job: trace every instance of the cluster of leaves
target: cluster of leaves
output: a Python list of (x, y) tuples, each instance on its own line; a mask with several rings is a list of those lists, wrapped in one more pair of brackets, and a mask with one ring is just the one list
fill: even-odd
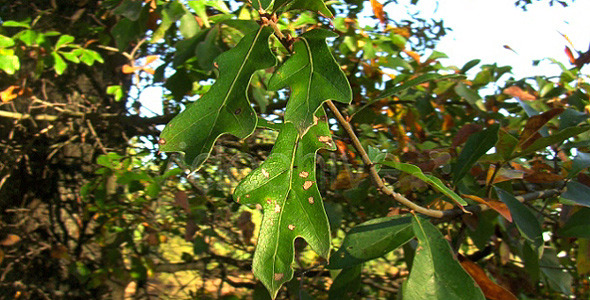
[[(127, 60), (120, 70), (123, 74), (146, 73), (145, 80), (134, 83), (162, 85), (167, 92), (162, 102), (165, 121), (184, 108), (164, 129), (157, 144), (166, 154), (110, 153), (97, 157), (97, 168), (80, 190), (80, 208), (73, 217), (75, 225), (63, 224), (63, 233), (78, 227), (75, 241), (52, 246), (52, 257), (66, 265), (75, 283), (100, 296), (109, 288), (112, 295), (132, 281), (143, 287), (158, 273), (198, 269), (203, 288), (186, 296), (199, 299), (211, 295), (205, 285), (219, 278), (218, 297), (224, 284), (253, 290), (255, 299), (269, 296), (253, 279), (252, 272), (274, 298), (283, 295), (325, 298), (326, 290), (330, 299), (391, 296), (412, 299), (510, 299), (530, 297), (558, 298), (561, 294), (583, 297), (590, 293), (585, 277), (590, 271), (589, 200), (590, 132), (587, 108), (590, 92), (588, 77), (578, 69), (559, 64), (562, 71), (559, 77), (509, 78), (511, 68), (474, 60), (461, 67), (444, 65), (445, 54), (435, 51), (422, 55), (445, 32), (441, 22), (433, 25), (389, 20), (378, 0), (369, 1), (379, 25), (366, 26), (356, 18), (365, 1), (348, 0), (329, 8), (322, 0), (192, 1), (104, 1), (105, 15), (114, 16), (110, 39), (101, 40), (102, 49), (122, 53)], [(65, 60), (90, 65), (106, 57), (75, 43), (80, 38), (35, 29), (35, 21), (5, 21), (0, 36), (0, 69), (9, 75), (17, 72), (24, 56), (35, 56), (41, 71), (50, 67), (59, 75), (66, 71)], [(104, 92), (119, 101), (126, 101), (124, 84), (112, 85)], [(424, 209), (424, 216), (396, 202), (400, 198)], [(19, 242), (10, 234), (0, 244), (10, 248)], [(349, 116), (338, 120), (354, 129), (335, 125), (339, 109)], [(73, 257), (67, 245), (75, 244), (78, 252)], [(333, 109), (328, 115), (323, 107), (326, 100)], [(146, 65), (157, 61), (161, 64), (153, 70)], [(183, 153), (179, 161), (169, 152)], [(184, 175), (175, 165), (192, 171)], [(239, 297), (248, 292), (233, 291)]]

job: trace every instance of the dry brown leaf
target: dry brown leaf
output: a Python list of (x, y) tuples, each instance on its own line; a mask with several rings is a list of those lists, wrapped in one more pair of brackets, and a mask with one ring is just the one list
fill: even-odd
[(576, 59), (575, 58), (572, 52), (568, 46), (565, 46), (565, 52), (568, 57), (569, 61), (571, 64), (575, 64)]
[(21, 88), (17, 85), (11, 85), (6, 89), (0, 92), (0, 98), (2, 102), (9, 102), (13, 100), (18, 96), (18, 92), (15, 92), (15, 90)]
[(562, 175), (553, 173), (543, 172), (533, 172), (535, 173), (531, 173), (524, 176), (524, 180), (525, 180), (531, 183), (548, 183), (557, 182), (563, 180), (564, 178)]
[(418, 63), (420, 63), (420, 55), (417, 53), (413, 51), (405, 49), (401, 50), (413, 59)]
[(509, 291), (503, 287), (497, 284), (489, 278), (483, 269), (482, 269), (476, 264), (461, 256), (460, 257), (460, 261), (461, 265), (474, 280), (481, 289), (487, 299), (496, 300), (517, 300), (517, 298)]
[(503, 93), (513, 97), (515, 97), (521, 100), (526, 101), (532, 101), (537, 100), (535, 96), (521, 89), (520, 87), (516, 86), (512, 86), (503, 90)]
[(470, 199), (479, 203), (486, 205), (497, 212), (510, 222), (512, 222), (512, 217), (510, 211), (506, 205), (506, 204), (497, 200), (489, 199), (484, 199), (474, 195), (462, 195), (462, 196)]

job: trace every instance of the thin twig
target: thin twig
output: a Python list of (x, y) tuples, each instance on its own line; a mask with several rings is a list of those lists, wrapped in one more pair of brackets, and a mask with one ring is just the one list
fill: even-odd
[(105, 147), (101, 141), (94, 128), (90, 120), (86, 118), (86, 122), (91, 133), (95, 138), (100, 149), (102, 150), (103, 154), (107, 154), (108, 152)]
[(369, 174), (378, 190), (385, 194), (390, 196), (396, 201), (417, 212), (431, 217), (442, 218), (444, 215), (443, 211), (430, 209), (421, 206), (414, 203), (392, 189), (386, 186), (383, 180), (378, 173), (373, 163), (364, 149), (352, 127), (345, 117), (341, 113), (331, 100), (327, 100), (326, 103), (351, 140), (354, 147), (360, 155), (363, 162), (369, 171)]

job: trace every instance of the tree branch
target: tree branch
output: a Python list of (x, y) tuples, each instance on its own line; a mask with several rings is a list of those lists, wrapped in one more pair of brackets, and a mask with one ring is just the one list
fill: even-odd
[(368, 169), (369, 174), (378, 190), (387, 195), (391, 196), (393, 199), (407, 207), (417, 212), (431, 217), (442, 218), (444, 215), (443, 211), (430, 209), (423, 207), (412, 202), (400, 194), (395, 192), (394, 190), (386, 186), (383, 180), (378, 173), (373, 163), (364, 149), (352, 127), (345, 117), (341, 113), (331, 100), (327, 100), (326, 103), (351, 140), (354, 147), (360, 155), (363, 162)]

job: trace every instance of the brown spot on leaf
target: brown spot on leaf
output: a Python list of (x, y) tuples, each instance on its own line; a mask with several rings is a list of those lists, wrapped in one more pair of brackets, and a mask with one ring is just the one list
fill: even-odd
[(274, 209), (275, 213), (280, 213), (281, 209), (280, 205), (279, 204), (275, 204), (275, 208)]
[(313, 185), (313, 181), (305, 181), (303, 185), (303, 189), (306, 190), (307, 190)]
[(282, 273), (275, 273), (274, 276), (274, 280), (277, 281), (281, 280), (284, 276), (284, 274)]
[(307, 178), (309, 174), (309, 173), (305, 171), (301, 171), (299, 174), (299, 176), (303, 178)]
[(291, 224), (289, 224), (288, 227), (288, 229), (292, 231), (293, 230), (295, 229), (295, 225)]
[(162, 146), (166, 144), (166, 140), (162, 138), (160, 138), (158, 142), (159, 145)]
[(272, 203), (272, 199), (271, 198), (267, 198), (266, 200), (267, 204), (271, 204)]
[(308, 200), (309, 203), (312, 204), (314, 203), (314, 198), (313, 197), (309, 197)]
[(270, 175), (268, 171), (263, 168), (262, 167), (261, 171), (264, 177), (269, 178)]

